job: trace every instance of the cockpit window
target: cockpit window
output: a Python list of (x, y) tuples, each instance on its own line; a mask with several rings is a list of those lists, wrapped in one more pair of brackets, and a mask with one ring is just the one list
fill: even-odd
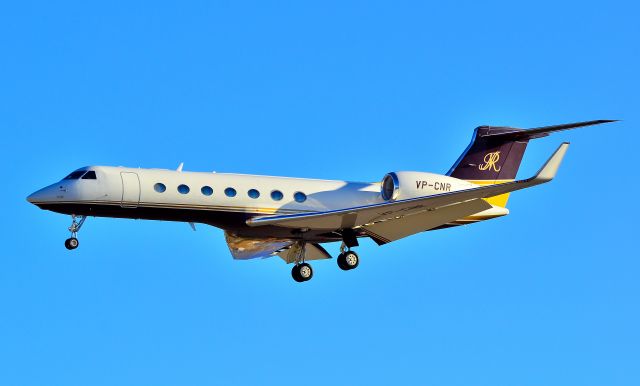
[(78, 170), (80, 171), (75, 171), (71, 173), (62, 180), (73, 180), (78, 179), (87, 171), (83, 170)]
[(86, 175), (85, 173), (83, 177), (82, 175), (82, 179), (96, 179), (96, 175), (95, 171), (91, 170), (91, 171), (86, 172)]

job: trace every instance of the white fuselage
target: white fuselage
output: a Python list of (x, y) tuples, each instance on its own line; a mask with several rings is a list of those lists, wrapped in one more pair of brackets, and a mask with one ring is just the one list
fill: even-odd
[[(250, 235), (276, 237), (292, 237), (291, 229), (275, 229), (271, 227), (257, 229), (247, 228), (245, 220), (256, 215), (287, 214), (324, 211), (386, 202), (381, 195), (381, 186), (379, 182), (371, 183), (219, 173), (192, 172), (157, 169), (94, 166), (80, 169), (95, 172), (95, 179), (78, 178), (61, 180), (32, 194), (28, 200), (42, 208), (62, 213), (80, 215), (147, 219), (204, 223), (235, 232)], [(466, 181), (433, 173), (401, 172), (413, 182), (400, 192), (400, 198), (418, 197), (469, 188), (476, 185)], [(321, 240), (331, 240), (332, 235), (317, 235)], [(312, 231), (306, 237), (315, 237)], [(236, 191), (234, 195), (228, 190)]]

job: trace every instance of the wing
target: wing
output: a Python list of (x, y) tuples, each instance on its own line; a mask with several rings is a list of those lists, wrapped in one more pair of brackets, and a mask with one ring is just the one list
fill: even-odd
[[(381, 221), (368, 225), (364, 225), (362, 228), (366, 234), (370, 236), (374, 241), (380, 245), (388, 243), (414, 234), (432, 229), (442, 225), (484, 211), (493, 207), (487, 201), (480, 199), (475, 199), (468, 201), (437, 208), (435, 209), (427, 209), (418, 213), (404, 216), (399, 219), (393, 219), (390, 221)], [(504, 208), (504, 214), (509, 212)]]
[(279, 256), (288, 263), (295, 262), (300, 253), (304, 253), (306, 261), (331, 258), (330, 254), (319, 244), (309, 243), (302, 245), (294, 240), (289, 239), (267, 238), (249, 238), (240, 236), (225, 232), (225, 237), (230, 251), (234, 259), (245, 260), (259, 258), (267, 258), (275, 255)]
[(569, 143), (563, 143), (547, 161), (534, 177), (523, 180), (434, 195), (383, 203), (328, 211), (288, 215), (270, 216), (259, 216), (248, 219), (247, 224), (252, 227), (267, 225), (295, 228), (307, 228), (321, 230), (335, 230), (375, 224), (383, 221), (400, 218), (410, 215), (451, 205), (459, 204), (523, 189), (548, 182), (554, 178), (561, 162), (568, 148)]
[(304, 260), (307, 261), (323, 259), (328, 259), (332, 257), (320, 244), (314, 243), (296, 243), (286, 250), (283, 251), (277, 254), (287, 263), (292, 263), (297, 261), (297, 257), (301, 253), (300, 249), (303, 248), (304, 250)]
[(295, 240), (271, 238), (248, 238), (225, 232), (225, 238), (229, 249), (234, 259), (244, 260), (258, 258), (265, 258), (273, 256), (291, 247), (295, 242)]

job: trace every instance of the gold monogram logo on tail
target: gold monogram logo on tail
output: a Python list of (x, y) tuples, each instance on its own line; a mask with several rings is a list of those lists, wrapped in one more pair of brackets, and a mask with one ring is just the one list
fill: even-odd
[(495, 151), (497, 152), (487, 153), (484, 158), (484, 164), (481, 164), (478, 166), (479, 170), (484, 171), (493, 169), (495, 172), (499, 172), (502, 168), (498, 166), (495, 164), (499, 161), (500, 155), (500, 151)]

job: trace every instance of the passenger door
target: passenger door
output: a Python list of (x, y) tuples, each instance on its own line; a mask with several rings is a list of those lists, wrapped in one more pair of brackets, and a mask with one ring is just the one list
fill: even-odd
[(137, 174), (132, 172), (121, 172), (122, 186), (122, 194), (121, 207), (134, 208), (138, 207), (140, 196), (140, 183), (139, 178)]

